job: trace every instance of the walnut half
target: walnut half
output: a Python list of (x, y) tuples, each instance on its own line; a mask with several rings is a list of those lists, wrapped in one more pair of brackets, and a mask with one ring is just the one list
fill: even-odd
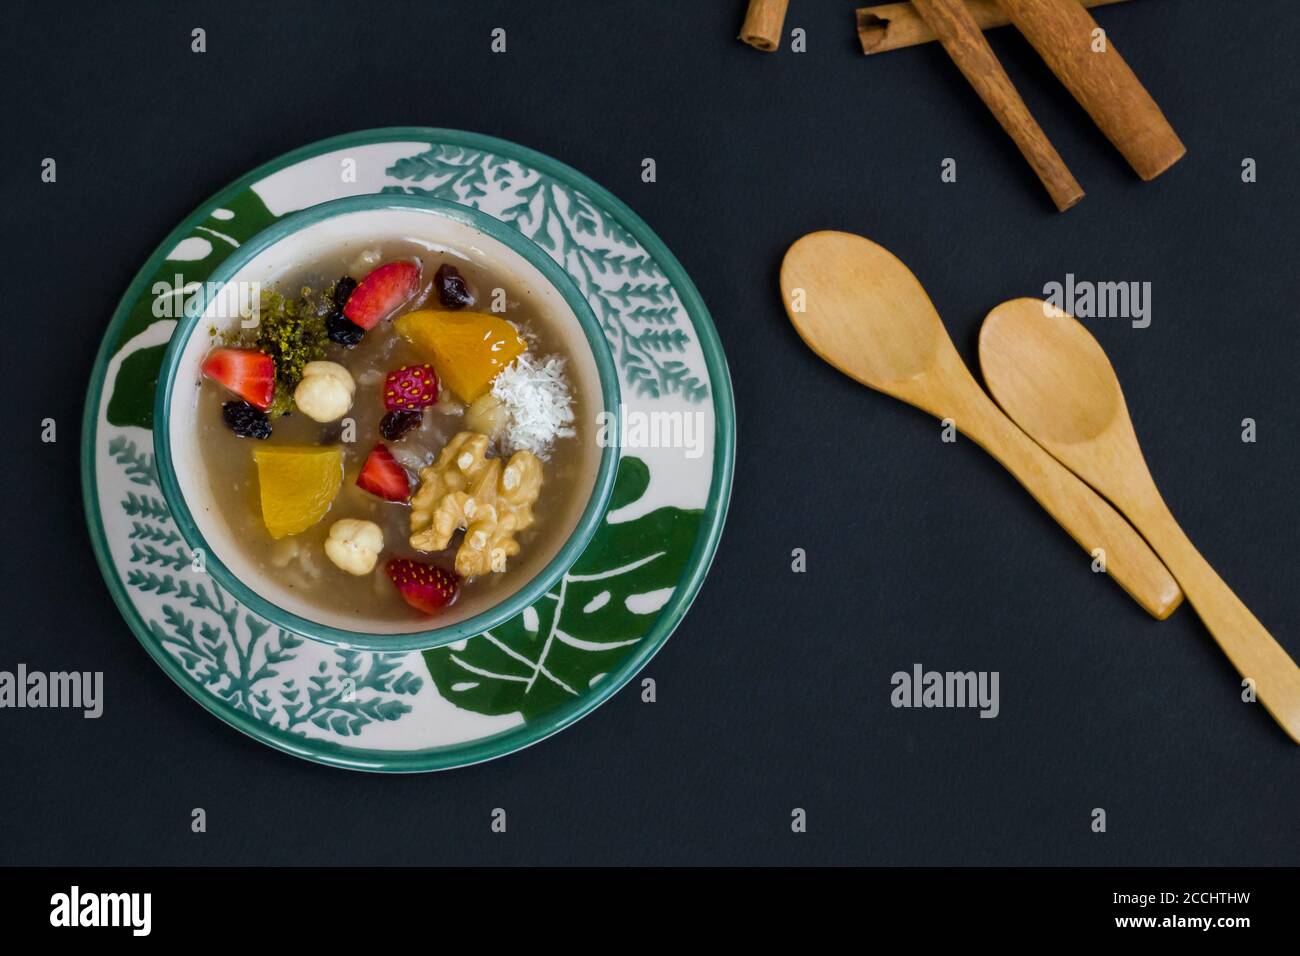
[(455, 559), (455, 572), (466, 578), (506, 569), (506, 560), (520, 552), (515, 536), (534, 522), (533, 508), (542, 484), (542, 462), (529, 451), (517, 451), (507, 462), (486, 456), (489, 440), (486, 435), (465, 430), (452, 438), (432, 464), (420, 470), (420, 485), (411, 500), (411, 547), (421, 551), (438, 551), (447, 547), (457, 530), (466, 532)]

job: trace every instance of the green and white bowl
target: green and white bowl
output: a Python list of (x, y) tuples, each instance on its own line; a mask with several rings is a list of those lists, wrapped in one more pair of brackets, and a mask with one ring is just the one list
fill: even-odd
[(154, 447), (162, 493), (183, 540), (217, 582), (246, 607), (278, 627), (309, 638), (360, 650), (395, 652), (438, 647), (484, 633), (523, 612), (556, 584), (587, 546), (604, 516), (618, 465), (616, 442), (607, 442), (578, 479), (580, 490), (557, 517), (570, 528), (548, 555), (539, 555), (540, 569), (487, 609), (461, 614), (456, 604), (424, 626), (414, 616), (408, 621), (333, 612), (315, 605), (249, 558), (230, 522), (217, 506), (202, 453), (197, 413), (202, 361), (212, 347), (211, 331), (224, 332), (238, 327), (243, 289), (267, 286), (328, 250), (361, 249), (398, 238), (435, 252), (469, 253), (528, 288), (534, 307), (570, 347), (569, 373), (610, 427), (606, 433), (616, 437), (621, 393), (611, 348), (597, 319), (571, 277), (533, 241), (496, 219), (467, 206), (429, 197), (378, 194), (333, 200), (287, 216), (245, 242), (222, 263), (185, 306), (187, 314), (174, 330), (160, 370), (154, 414)]
[[(609, 699), (643, 669), (682, 621), (701, 586), (721, 537), (732, 483), (736, 419), (726, 361), (707, 309), (683, 267), (644, 221), (602, 187), (563, 163), (511, 142), (454, 130), (404, 127), (363, 131), (311, 144), (252, 170), (216, 193), (168, 234), (135, 276), (108, 324), (91, 376), (83, 420), (82, 487), (91, 541), (110, 593), (139, 644), (183, 691), (219, 719), (272, 748), (332, 766), (387, 772), (419, 772), (461, 766), (509, 754), (559, 732)], [(157, 382), (178, 318), (160, 312), (156, 287), (197, 291), (232, 255), (281, 220), (332, 199), (368, 195), (429, 197), (476, 209), (529, 238), (571, 277), (596, 315), (617, 365), (626, 427), (610, 502), (587, 548), (549, 591), (513, 618), (477, 636), (425, 651), (367, 651), (301, 638), (243, 604), (208, 572), (198, 572), (163, 493), (153, 455)], [(682, 447), (642, 441), (634, 426), (654, 420), (693, 423), (695, 443)], [(709, 653), (706, 628), (692, 632), (683, 667)], [(160, 686), (159, 710), (170, 706)]]

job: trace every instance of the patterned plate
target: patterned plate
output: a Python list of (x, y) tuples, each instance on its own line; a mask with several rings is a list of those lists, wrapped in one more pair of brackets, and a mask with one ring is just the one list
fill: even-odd
[[(508, 142), (464, 132), (426, 128), (392, 128), (351, 134), (309, 145), (253, 171), (217, 194), (173, 231), (148, 260), (119, 304), (97, 356), (85, 410), (81, 480), (94, 551), (115, 600), (140, 642), (165, 671), (207, 710), (260, 741), (304, 758), (355, 769), (408, 773), (453, 767), (502, 756), (553, 734), (594, 709), (630, 680), (664, 643), (699, 590), (718, 543), (730, 494), (734, 449), (734, 410), (727, 366), (708, 312), (682, 267), (643, 221), (604, 189), (555, 160)], [(625, 446), (609, 511), (592, 543), (554, 590), (507, 624), (470, 640), (420, 653), (372, 653), (327, 646), (273, 627), (248, 611), (203, 572), (196, 572), (160, 494), (152, 454), (152, 405), (158, 367), (173, 327), (168, 292), (181, 285), (192, 291), (242, 242), (290, 212), (334, 198), (381, 192), (427, 195), (473, 206), (506, 222), (544, 247), (575, 278), (602, 323), (618, 364), (626, 407)]]

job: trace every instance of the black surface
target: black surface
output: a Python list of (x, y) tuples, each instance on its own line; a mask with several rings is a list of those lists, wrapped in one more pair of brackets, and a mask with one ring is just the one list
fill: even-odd
[[(1230, 20), (1199, 0), (1137, 0), (1096, 14), (1188, 144), (1189, 156), (1156, 182), (1141, 184), (1017, 35), (1000, 30), (991, 42), (1089, 196), (1062, 216), (937, 46), (862, 58), (852, 35), (852, 2), (794, 0), (788, 25), (807, 29), (809, 53), (762, 55), (733, 41), (745, 3), (666, 3), (10, 4), (0, 45), (5, 94), (4, 502), (5, 610), (0, 666), (105, 671), (106, 714), (95, 722), (68, 711), (0, 711), (0, 863), (93, 864), (714, 863), (1039, 864), (1290, 864), (1300, 863), (1300, 754), (1259, 707), (1239, 702), (1238, 678), (1188, 607), (1161, 625), (1145, 616), (1000, 469), (969, 443), (941, 444), (938, 422), (845, 380), (802, 348), (780, 309), (775, 272), (785, 246), (811, 228), (859, 230), (896, 252), (921, 278), (969, 363), (979, 322), (992, 305), (1064, 277), (1153, 282), (1152, 326), (1089, 322), (1119, 371), (1148, 461), (1168, 501), (1202, 551), (1293, 655), (1300, 656), (1297, 281), (1296, 5), (1254, 0)], [(730, 359), (739, 413), (737, 477), (723, 546), (692, 612), (650, 667), (660, 700), (644, 705), (631, 687), (565, 733), (519, 754), (469, 769), (402, 779), (343, 772), (298, 761), (237, 734), (191, 701), (149, 660), (118, 616), (89, 551), (78, 486), (78, 421), (93, 354), (112, 308), (148, 252), (201, 200), (248, 169), (306, 142), (355, 129), (407, 123), (459, 127), (510, 138), (571, 163), (630, 203), (683, 261), (710, 306)], [(889, 675), (912, 666), (1000, 671), (1002, 715), (891, 709)], [(509, 53), (489, 54), (489, 30), (508, 29)], [(58, 420), (58, 444), (39, 443), (39, 419)], [(508, 808), (509, 834), (489, 832), (492, 808)], [(58, 184), (38, 180), (44, 156), (58, 158)], [(209, 833), (190, 833), (191, 808), (207, 809)], [(940, 182), (942, 158), (958, 159), (959, 183)], [(791, 808), (808, 809), (808, 833), (790, 832)], [(194, 26), (208, 30), (208, 53), (189, 52)], [(639, 181), (642, 157), (657, 159), (658, 183)], [(1242, 157), (1258, 160), (1259, 182), (1241, 183)], [(1108, 833), (1090, 832), (1091, 808), (1107, 809)], [(793, 547), (807, 549), (808, 573), (790, 573)], [(1258, 443), (1239, 440), (1244, 417), (1258, 421)]]

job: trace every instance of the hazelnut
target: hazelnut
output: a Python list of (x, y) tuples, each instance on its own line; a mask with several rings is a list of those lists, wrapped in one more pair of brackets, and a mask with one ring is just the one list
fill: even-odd
[(302, 378), (294, 393), (295, 404), (301, 412), (316, 421), (324, 423), (338, 420), (350, 410), (356, 386), (354, 381), (347, 369), (338, 363), (326, 361), (312, 361), (304, 366)]
[(358, 576), (369, 574), (374, 568), (384, 545), (382, 530), (375, 522), (359, 519), (341, 519), (332, 525), (324, 545), (325, 552), (332, 562), (343, 571)]

